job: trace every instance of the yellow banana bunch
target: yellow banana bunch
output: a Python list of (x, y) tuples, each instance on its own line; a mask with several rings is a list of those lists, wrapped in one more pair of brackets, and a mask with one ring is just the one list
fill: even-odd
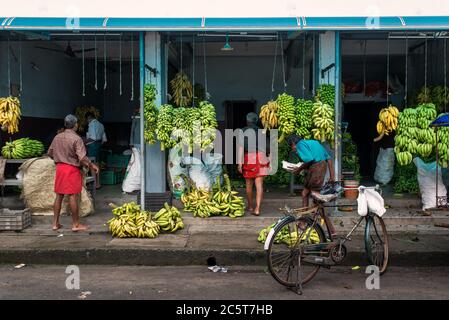
[(163, 208), (156, 213), (153, 218), (153, 221), (158, 224), (163, 231), (174, 232), (180, 229), (184, 229), (184, 224), (181, 215), (179, 211), (176, 207), (170, 207), (166, 202)]
[(322, 103), (321, 101), (318, 101), (313, 104), (313, 112), (312, 116), (313, 128), (311, 132), (313, 139), (323, 142), (327, 141), (333, 144), (334, 136), (334, 109), (330, 105)]
[(131, 202), (118, 207), (112, 204), (109, 205), (115, 209), (112, 210), (115, 217), (108, 221), (109, 229), (114, 237), (124, 238), (128, 237), (149, 238), (154, 238), (160, 233), (160, 227), (156, 222), (152, 220), (150, 211), (141, 211), (139, 206), (135, 203)]
[(0, 124), (2, 131), (6, 131), (10, 134), (18, 133), (19, 130), (18, 125), (19, 125), (19, 121), (21, 117), (20, 102), (18, 98), (10, 96), (6, 98), (0, 98)]
[(77, 117), (78, 121), (78, 130), (82, 132), (86, 130), (88, 125), (86, 117), (86, 113), (90, 112), (94, 114), (97, 119), (100, 117), (100, 112), (97, 107), (91, 106), (82, 106), (80, 107), (76, 107), (75, 112), (75, 116)]
[(264, 127), (264, 129), (274, 129), (278, 127), (278, 116), (277, 114), (279, 106), (277, 102), (273, 101), (269, 101), (266, 105), (262, 106), (259, 116)]
[(173, 95), (173, 100), (176, 105), (180, 107), (185, 107), (190, 105), (192, 101), (193, 95), (193, 87), (186, 74), (182, 72), (178, 72), (175, 76), (170, 82), (171, 88)]
[(218, 189), (215, 193), (209, 191), (193, 188), (190, 192), (184, 193), (181, 198), (184, 205), (184, 211), (191, 212), (196, 217), (206, 218), (212, 216), (227, 216), (231, 218), (236, 218), (244, 215), (245, 207), (245, 203), (243, 197), (239, 197), (237, 192), (232, 190), (230, 181), (228, 175), (223, 175), (226, 187), (225, 190), (221, 190), (220, 180), (220, 176), (217, 177), (217, 183)]
[(382, 139), (384, 135), (387, 135), (398, 128), (398, 124), (399, 110), (395, 106), (391, 105), (387, 108), (384, 108), (380, 111), (379, 116), (379, 121), (377, 122), (376, 129), (379, 135), (380, 136), (373, 140), (376, 142)]

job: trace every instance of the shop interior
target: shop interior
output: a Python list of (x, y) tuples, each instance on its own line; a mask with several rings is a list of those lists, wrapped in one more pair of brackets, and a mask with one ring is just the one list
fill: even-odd
[[(417, 97), (422, 87), (427, 86), (445, 85), (445, 65), (444, 60), (445, 38), (443, 34), (428, 33), (378, 32), (352, 32), (342, 34), (342, 78), (345, 93), (343, 99), (343, 122), (347, 125), (346, 129), (351, 135), (358, 148), (358, 156), (360, 160), (360, 173), (363, 179), (372, 181), (376, 165), (377, 156), (380, 148), (394, 148), (394, 135), (387, 136), (378, 142), (373, 141), (378, 135), (375, 129), (380, 110), (391, 103), (401, 111), (404, 107), (416, 105)], [(389, 88), (388, 98), (387, 95), (387, 84)]]

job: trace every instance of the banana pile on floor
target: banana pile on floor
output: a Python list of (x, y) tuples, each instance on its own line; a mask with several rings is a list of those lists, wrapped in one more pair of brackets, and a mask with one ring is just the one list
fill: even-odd
[(193, 95), (193, 87), (187, 75), (183, 72), (178, 72), (175, 76), (170, 82), (171, 89), (173, 94), (173, 101), (176, 106), (183, 107), (190, 106), (192, 101)]
[(87, 124), (86, 114), (89, 113), (93, 113), (97, 119), (100, 117), (100, 113), (99, 109), (93, 106), (79, 106), (81, 107), (76, 107), (75, 112), (75, 116), (77, 117), (78, 121), (78, 131), (83, 132), (87, 129), (88, 123)]
[(157, 93), (156, 86), (153, 84), (145, 84), (144, 89), (144, 122), (145, 120), (144, 129), (145, 127), (144, 134), (144, 138), (146, 143), (152, 144), (156, 143), (156, 131), (158, 120), (158, 110), (155, 102)]
[[(397, 134), (395, 138), (395, 147), (394, 149), (398, 163), (403, 166), (410, 164), (415, 156), (419, 156), (422, 158), (426, 158), (433, 154), (437, 143), (436, 135), (434, 129), (428, 126), (435, 120), (437, 114), (435, 105), (431, 104), (423, 104), (413, 108), (406, 108), (399, 114)], [(438, 141), (442, 151), (441, 153), (442, 159), (449, 159), (448, 149), (444, 145), (447, 140), (443, 137), (439, 137)], [(441, 163), (446, 164), (443, 160)]]
[(245, 209), (245, 203), (243, 197), (238, 197), (238, 192), (233, 191), (229, 177), (225, 174), (223, 177), (225, 185), (225, 189), (223, 191), (221, 187), (220, 176), (217, 177), (218, 187), (216, 182), (215, 191), (210, 192), (205, 190), (197, 189), (195, 185), (190, 180), (188, 183), (190, 189), (182, 195), (181, 200), (184, 205), (184, 211), (191, 212), (195, 218), (196, 217), (207, 218), (211, 216), (227, 216), (231, 218), (243, 217)]
[(278, 127), (278, 113), (279, 105), (274, 101), (269, 101), (266, 105), (262, 106), (261, 109), (259, 116), (261, 121), (264, 128), (265, 129), (274, 129)]
[(332, 107), (334, 107), (335, 103), (335, 86), (328, 84), (322, 84), (317, 88), (317, 92), (315, 98), (316, 100), (328, 105)]
[(313, 112), (313, 107), (314, 103), (310, 100), (298, 99), (296, 103), (296, 116), (298, 120), (298, 126), (296, 130), (296, 134), (304, 139), (311, 139), (311, 131), (313, 124), (312, 118)]
[(313, 112), (312, 119), (314, 128), (311, 131), (313, 139), (318, 140), (322, 142), (328, 141), (332, 146), (334, 141), (334, 110), (331, 106), (320, 101), (316, 101), (313, 105)]
[(2, 157), (9, 159), (25, 159), (37, 157), (41, 156), (45, 151), (43, 143), (37, 140), (33, 140), (28, 138), (23, 138), (10, 142), (6, 142), (5, 146), (2, 149)]
[(154, 238), (162, 231), (173, 232), (184, 227), (179, 211), (175, 207), (171, 207), (166, 203), (162, 209), (152, 217), (152, 213), (147, 211), (142, 211), (139, 205), (134, 202), (130, 202), (118, 207), (112, 204), (109, 204), (113, 209), (114, 218), (108, 221), (109, 229), (114, 237), (125, 238), (135, 237), (138, 238)]
[(18, 127), (21, 116), (20, 102), (18, 98), (9, 96), (11, 97), (0, 98), (0, 126), (3, 131), (7, 131), (10, 134), (18, 133), (19, 129)]
[(281, 142), (288, 136), (294, 133), (297, 127), (297, 123), (295, 113), (295, 98), (285, 93), (279, 95), (276, 101), (278, 105), (278, 116), (279, 130), (281, 135), (278, 141)]
[(376, 127), (379, 136), (373, 140), (376, 142), (382, 139), (384, 135), (388, 135), (392, 132), (396, 130), (398, 126), (398, 122), (399, 110), (394, 106), (390, 105), (388, 108), (384, 108), (380, 110), (379, 116), (379, 120)]
[[(277, 233), (273, 243), (277, 244), (284, 243), (290, 246), (294, 246), (298, 241), (298, 232), (296, 231), (289, 232), (288, 226), (285, 226), (281, 231)], [(306, 241), (306, 239), (310, 239), (307, 242), (313, 244), (320, 243), (320, 239), (318, 234), (315, 229), (308, 228), (306, 231), (302, 232), (301, 241)], [(270, 231), (275, 227), (276, 223), (274, 223), (266, 228), (260, 230), (258, 238), (258, 242), (265, 243), (266, 240)]]
[(166, 202), (163, 208), (156, 213), (153, 217), (153, 221), (157, 223), (163, 231), (171, 232), (171, 233), (184, 228), (184, 223), (183, 223), (181, 215), (179, 211), (176, 207), (170, 207)]

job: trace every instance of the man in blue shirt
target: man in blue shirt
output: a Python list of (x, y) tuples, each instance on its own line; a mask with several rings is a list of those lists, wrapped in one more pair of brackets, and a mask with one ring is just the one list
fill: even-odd
[(309, 196), (312, 191), (318, 191), (323, 187), (327, 166), (329, 169), (330, 177), (330, 181), (334, 181), (334, 172), (332, 160), (329, 154), (319, 141), (315, 140), (305, 140), (296, 135), (292, 135), (286, 140), (293, 150), (297, 153), (301, 161), (304, 162), (299, 168), (293, 172), (297, 174), (303, 170), (307, 170), (305, 178), (304, 188), (302, 194), (303, 207), (308, 207), (309, 201)]

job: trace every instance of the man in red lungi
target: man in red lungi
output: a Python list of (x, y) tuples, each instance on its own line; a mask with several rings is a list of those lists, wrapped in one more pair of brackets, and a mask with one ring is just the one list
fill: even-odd
[(52, 229), (55, 231), (63, 227), (59, 222), (59, 218), (63, 199), (65, 195), (69, 195), (69, 203), (72, 216), (72, 232), (87, 230), (87, 226), (80, 224), (79, 218), (78, 197), (81, 193), (83, 182), (80, 166), (86, 167), (98, 173), (99, 168), (88, 159), (85, 146), (81, 137), (76, 132), (78, 128), (78, 119), (73, 115), (67, 115), (64, 120), (64, 129), (56, 135), (48, 151), (48, 155), (55, 161), (56, 165), (55, 185), (54, 189), (57, 196), (54, 205), (54, 219)]

